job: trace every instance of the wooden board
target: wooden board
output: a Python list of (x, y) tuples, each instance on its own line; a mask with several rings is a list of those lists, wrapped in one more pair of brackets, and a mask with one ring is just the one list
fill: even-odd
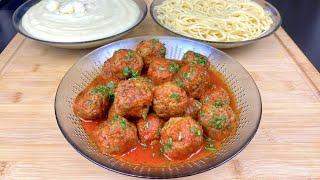
[[(225, 51), (243, 65), (250, 73), (255, 80), (261, 92), (263, 104), (263, 113), (260, 128), (251, 143), (238, 155), (230, 161), (215, 169), (189, 178), (193, 179), (234, 178), (238, 179), (259, 178), (271, 179), (276, 178), (295, 179), (308, 178), (320, 179), (320, 75), (285, 32), (281, 28), (276, 34), (251, 45)], [(25, 38), (18, 34), (0, 56), (0, 179), (120, 179), (127, 179), (128, 177), (108, 171), (88, 161), (74, 150), (63, 137), (56, 123), (54, 112), (54, 100), (57, 86), (67, 70), (81, 57), (92, 50), (67, 50), (50, 47)], [(142, 35), (168, 35), (154, 23), (149, 15), (142, 24), (124, 38)]]

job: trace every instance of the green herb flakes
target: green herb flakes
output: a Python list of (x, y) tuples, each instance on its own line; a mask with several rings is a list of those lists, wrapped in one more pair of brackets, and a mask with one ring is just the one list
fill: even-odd
[(127, 127), (127, 121), (123, 118), (121, 118), (120, 123), (121, 128), (124, 129)]
[(117, 114), (113, 116), (111, 123), (113, 124), (117, 121), (119, 120), (120, 116)]
[(170, 96), (170, 98), (175, 100), (179, 102), (180, 100), (180, 95), (176, 93), (172, 93)]
[(161, 47), (160, 49), (160, 53), (163, 55), (167, 54), (166, 53), (166, 51), (165, 47)]
[(151, 40), (151, 41), (153, 45), (160, 42), (159, 39), (154, 38), (154, 39)]
[(199, 129), (197, 129), (196, 134), (197, 136), (201, 136), (202, 134), (201, 130)]
[(124, 67), (122, 73), (125, 77), (130, 77), (135, 78), (139, 76), (140, 75), (139, 72), (132, 69), (128, 67)]
[(186, 74), (185, 72), (184, 77), (189, 80), (191, 79), (191, 73), (189, 72), (187, 73)]
[(171, 65), (170, 63), (169, 70), (171, 72), (177, 72), (179, 70), (180, 66), (178, 64), (174, 63), (172, 63)]
[(223, 124), (223, 122), (224, 124), (227, 118), (225, 115), (220, 115), (222, 116), (213, 117), (213, 120), (212, 118), (211, 122), (214, 126), (216, 129), (221, 129)]
[(168, 70), (164, 67), (162, 66), (161, 66), (157, 69), (161, 72)]
[(167, 142), (168, 143), (165, 143), (163, 147), (164, 149), (164, 151), (170, 150), (172, 147), (173, 143), (173, 139), (170, 137)]
[(111, 81), (106, 85), (104, 86), (100, 85), (98, 86), (92, 90), (92, 93), (96, 95), (96, 94), (100, 94), (104, 96), (108, 96), (109, 100), (112, 101), (113, 101), (114, 97), (115, 83), (112, 81)]
[(197, 53), (195, 53), (195, 59), (197, 63), (197, 64), (204, 65), (208, 62), (207, 61), (205, 57)]
[(125, 59), (128, 60), (132, 59), (134, 56), (134, 51), (130, 50), (129, 50)]
[(179, 87), (183, 87), (184, 85), (183, 81), (181, 79), (177, 79), (174, 81), (177, 86)]
[(224, 106), (224, 102), (220, 100), (216, 101), (215, 100), (214, 106), (217, 108), (223, 107)]

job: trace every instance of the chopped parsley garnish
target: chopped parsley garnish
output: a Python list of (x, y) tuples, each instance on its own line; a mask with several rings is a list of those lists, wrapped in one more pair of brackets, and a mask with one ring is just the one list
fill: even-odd
[(175, 101), (180, 101), (180, 95), (176, 93), (172, 93), (170, 96), (170, 98), (177, 100)]
[(198, 136), (201, 136), (202, 134), (201, 130), (195, 127), (190, 127), (190, 132), (193, 133)]
[(199, 114), (202, 118), (205, 114), (205, 112), (201, 111), (200, 110)]
[(180, 79), (176, 79), (175, 82), (176, 85), (180, 87), (183, 87), (184, 85), (183, 81)]
[(191, 133), (195, 133), (197, 129), (196, 127), (190, 127), (190, 131)]
[(179, 69), (180, 68), (178, 64), (174, 63), (172, 63), (171, 65), (170, 63), (169, 70), (171, 72), (177, 72)]
[(213, 144), (208, 144), (205, 146), (205, 150), (212, 152), (216, 152), (216, 149)]
[(196, 134), (197, 136), (201, 136), (202, 134), (201, 130), (199, 129), (197, 129)]
[(207, 138), (206, 141), (207, 141), (207, 145), (205, 146), (205, 150), (212, 152), (216, 152), (216, 148), (214, 146), (213, 141), (209, 138)]
[(114, 115), (111, 121), (112, 125), (113, 124), (118, 121), (119, 121), (119, 123), (122, 129), (125, 129), (127, 127), (127, 123), (126, 119), (125, 119), (117, 114), (115, 115)]
[(120, 119), (120, 116), (117, 114), (113, 116), (111, 123), (113, 124)]
[(187, 73), (186, 74), (185, 72), (184, 77), (189, 80), (191, 79), (191, 73), (189, 72)]
[(147, 117), (147, 112), (143, 112), (142, 115), (142, 117), (145, 121)]
[(207, 61), (205, 57), (197, 53), (195, 53), (195, 57), (197, 57), (195, 59), (197, 63), (197, 64), (204, 65), (208, 62)]
[(104, 96), (108, 96), (109, 100), (112, 101), (113, 101), (114, 97), (115, 83), (112, 81), (111, 81), (106, 85), (104, 86), (100, 85), (93, 89), (92, 92), (94, 94), (100, 94)]
[(121, 128), (124, 129), (127, 127), (127, 123), (125, 119), (123, 118), (121, 118), (120, 123)]
[(167, 54), (166, 53), (166, 51), (165, 47), (161, 47), (160, 49), (160, 53), (163, 55)]
[(173, 139), (170, 137), (167, 142), (168, 143), (165, 143), (163, 147), (164, 149), (164, 151), (166, 151), (172, 148), (173, 143)]
[(217, 108), (223, 107), (224, 106), (224, 102), (220, 100), (216, 100), (218, 101), (215, 101), (214, 106)]
[(124, 67), (122, 73), (125, 77), (130, 77), (134, 78), (139, 76), (139, 72), (132, 69), (128, 67)]
[(131, 50), (129, 50), (126, 57), (126, 60), (129, 60), (134, 57), (134, 52)]
[(159, 43), (159, 39), (155, 39), (155, 38), (150, 41), (154, 44)]
[(161, 66), (157, 69), (161, 72), (162, 72), (166, 70), (166, 68), (162, 66)]
[(214, 117), (211, 121), (211, 122), (214, 126), (216, 129), (221, 129), (222, 127), (222, 125), (226, 120), (227, 119), (225, 115), (221, 115), (221, 116)]

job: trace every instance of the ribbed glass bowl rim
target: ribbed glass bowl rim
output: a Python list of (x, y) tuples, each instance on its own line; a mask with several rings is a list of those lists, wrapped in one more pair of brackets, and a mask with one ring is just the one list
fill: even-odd
[(263, 3), (273, 11), (274, 11), (279, 18), (279, 21), (275, 22), (277, 23), (276, 25), (272, 27), (272, 29), (267, 32), (269, 33), (263, 33), (262, 36), (256, 37), (258, 38), (248, 40), (240, 41), (227, 42), (217, 41), (211, 41), (199, 39), (191, 37), (175, 32), (158, 21), (157, 16), (155, 13), (154, 9), (156, 5), (155, 6), (155, 2), (159, 0), (154, 0), (153, 0), (149, 10), (152, 18), (158, 25), (171, 33), (185, 38), (206, 43), (212, 44), (212, 43), (216, 44), (220, 44), (235, 45), (241, 43), (249, 43), (254, 42), (269, 36), (279, 29), (282, 23), (282, 18), (278, 10), (270, 3), (266, 1), (262, 0), (259, 0), (263, 2), (259, 2), (255, 0), (252, 0), (259, 4)]
[(98, 42), (106, 40), (115, 38), (124, 34), (132, 30), (136, 27), (140, 25), (141, 23), (146, 17), (148, 10), (148, 6), (145, 1), (146, 0), (142, 0), (140, 1), (144, 3), (143, 7), (144, 5), (145, 10), (144, 10), (138, 6), (142, 14), (141, 20), (138, 21), (138, 22), (128, 29), (124, 31), (117, 34), (111, 36), (98, 39), (94, 40), (85, 41), (71, 42), (70, 42), (48, 41), (36, 38), (35, 37), (25, 33), (20, 29), (21, 27), (20, 28), (21, 19), (20, 19), (17, 17), (18, 13), (24, 9), (25, 8), (30, 8), (34, 5), (41, 1), (42, 0), (28, 0), (21, 5), (15, 10), (13, 15), (12, 17), (12, 21), (15, 29), (21, 34), (33, 40), (34, 40), (45, 43), (54, 44), (67, 45), (80, 44), (84, 44)]

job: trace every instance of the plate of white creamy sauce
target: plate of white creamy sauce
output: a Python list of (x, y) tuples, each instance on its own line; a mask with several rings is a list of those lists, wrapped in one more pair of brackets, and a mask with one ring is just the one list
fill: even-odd
[(137, 0), (55, 0), (42, 0), (29, 8), (22, 17), (19, 25), (28, 36), (40, 41), (64, 43), (77, 43), (93, 41), (115, 36), (127, 31), (140, 23), (144, 18), (147, 10), (144, 2), (142, 3)]

